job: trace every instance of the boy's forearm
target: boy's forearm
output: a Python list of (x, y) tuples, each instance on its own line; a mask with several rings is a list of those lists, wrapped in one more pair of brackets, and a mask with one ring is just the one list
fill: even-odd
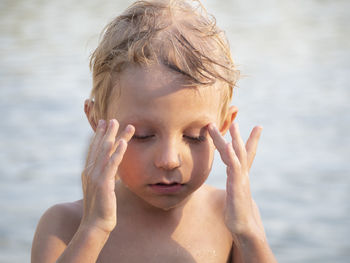
[(95, 263), (102, 249), (109, 237), (109, 233), (103, 231), (98, 229), (80, 226), (73, 238), (70, 242), (65, 250), (56, 262), (57, 263), (72, 263), (74, 262)]
[(277, 262), (264, 235), (262, 236), (252, 234), (250, 235), (244, 235), (236, 236), (234, 243), (234, 248), (232, 262), (235, 263), (273, 263)]

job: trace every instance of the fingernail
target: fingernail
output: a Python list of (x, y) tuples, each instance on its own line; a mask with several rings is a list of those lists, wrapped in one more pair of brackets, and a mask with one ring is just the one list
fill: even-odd
[(126, 126), (126, 132), (128, 132), (128, 133), (133, 131), (133, 126), (129, 124)]
[(112, 118), (109, 122), (109, 127), (112, 127), (113, 125), (114, 120)]
[(104, 124), (104, 120), (100, 119), (98, 122), (98, 127), (103, 127)]

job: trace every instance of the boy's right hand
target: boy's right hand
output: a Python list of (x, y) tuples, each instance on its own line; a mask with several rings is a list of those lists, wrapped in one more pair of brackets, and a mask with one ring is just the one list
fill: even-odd
[(82, 173), (82, 182), (84, 198), (84, 208), (83, 215), (80, 226), (90, 228), (96, 229), (109, 233), (113, 230), (117, 222), (117, 203), (115, 191), (115, 178), (117, 171), (127, 147), (127, 143), (134, 134), (135, 129), (132, 125), (128, 125), (122, 133), (116, 138), (119, 127), (119, 123), (115, 119), (111, 119), (107, 125), (105, 120), (100, 120), (96, 129), (96, 132), (92, 140), (89, 151), (84, 171)]

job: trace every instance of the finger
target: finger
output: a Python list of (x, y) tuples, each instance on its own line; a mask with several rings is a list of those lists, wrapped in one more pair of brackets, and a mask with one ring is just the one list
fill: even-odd
[(227, 166), (232, 167), (236, 166), (236, 161), (237, 163), (238, 159), (233, 150), (231, 143), (226, 142), (226, 141), (217, 128), (214, 124), (209, 124), (208, 129), (210, 135), (213, 140), (213, 142), (219, 153), (223, 161)]
[(101, 168), (105, 166), (112, 153), (112, 151), (114, 147), (115, 142), (117, 133), (118, 132), (119, 124), (116, 119), (111, 119), (108, 124), (108, 127), (100, 145), (100, 149), (98, 151), (97, 164), (102, 167)]
[(135, 132), (135, 128), (134, 126), (129, 124), (130, 125), (127, 125), (123, 132), (120, 136), (120, 140), (121, 139), (125, 140), (126, 143), (130, 141), (130, 140), (133, 136)]
[(247, 161), (248, 169), (252, 168), (251, 167), (256, 154), (258, 144), (261, 134), (263, 128), (261, 126), (258, 126), (254, 127), (248, 139), (245, 147), (247, 152)]
[(119, 142), (117, 147), (115, 151), (112, 155), (107, 166), (107, 168), (108, 172), (106, 173), (108, 176), (107, 180), (113, 180), (111, 179), (118, 180), (118, 178), (119, 178), (117, 174), (118, 168), (122, 160), (124, 155), (127, 148), (127, 142), (123, 139), (122, 138)]
[(102, 120), (99, 120), (97, 128), (90, 145), (87, 159), (86, 164), (86, 168), (87, 168), (93, 164), (96, 159), (98, 152), (98, 147), (99, 149), (103, 136), (104, 138), (106, 127), (106, 121), (101, 119)]
[(247, 156), (245, 146), (240, 134), (239, 127), (237, 123), (232, 123), (229, 129), (230, 134), (232, 138), (232, 145), (235, 152), (242, 166), (245, 167), (247, 162), (246, 160)]
[(104, 141), (114, 142), (116, 140), (116, 136), (118, 132), (119, 128), (119, 123), (116, 119), (113, 119), (109, 120), (108, 126), (104, 139)]
[(128, 143), (134, 134), (135, 130), (134, 126), (133, 126), (129, 124), (126, 127), (118, 137), (118, 138), (115, 143), (114, 147), (113, 152), (117, 150), (116, 149), (120, 142), (120, 140), (124, 140)]
[(113, 175), (117, 172), (117, 169), (122, 160), (123, 157), (127, 148), (127, 142), (123, 139), (121, 139), (115, 151), (112, 155), (110, 159), (109, 166), (114, 170), (114, 174)]

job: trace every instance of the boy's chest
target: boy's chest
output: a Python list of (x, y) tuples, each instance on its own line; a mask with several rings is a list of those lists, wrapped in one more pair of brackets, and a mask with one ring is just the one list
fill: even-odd
[(114, 231), (105, 245), (99, 256), (98, 262), (108, 263), (111, 262), (125, 262), (129, 263), (150, 262), (155, 263), (159, 262), (176, 263), (180, 262), (185, 263), (203, 262), (210, 263), (214, 263), (218, 262), (222, 263), (227, 262), (231, 250), (232, 242), (231, 238), (226, 229), (220, 223), (208, 222), (204, 217), (203, 220), (184, 222), (173, 228), (165, 227), (161, 225), (158, 227), (147, 227), (147, 225), (141, 227), (137, 225), (133, 228), (129, 226), (124, 228), (119, 224), (119, 230)]

